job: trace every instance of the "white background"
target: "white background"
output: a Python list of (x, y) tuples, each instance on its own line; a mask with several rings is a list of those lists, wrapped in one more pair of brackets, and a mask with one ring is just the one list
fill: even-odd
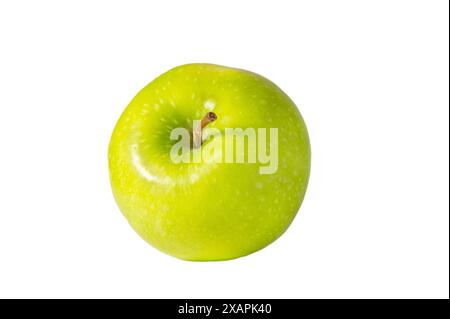
[[(449, 151), (448, 144), (449, 82), (448, 1), (166, 1), (0, 1), (0, 297), (106, 297), (191, 298), (201, 297), (268, 298), (351, 298), (449, 298)], [(207, 62), (248, 69), (266, 76), (284, 89), (298, 105), (307, 123), (311, 137), (313, 160), (311, 180), (303, 206), (288, 231), (272, 245), (250, 256), (229, 262), (199, 263), (181, 261), (156, 251), (137, 236), (120, 213), (110, 191), (107, 164), (107, 148), (111, 132), (120, 114), (134, 95), (157, 75), (177, 65), (190, 62)]]

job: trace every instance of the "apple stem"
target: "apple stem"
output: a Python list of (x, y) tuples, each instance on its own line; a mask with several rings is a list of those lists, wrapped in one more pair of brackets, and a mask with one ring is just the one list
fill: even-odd
[(209, 123), (213, 122), (217, 119), (217, 115), (213, 112), (208, 112), (201, 121), (201, 129), (202, 129), (208, 125)]
[(193, 133), (193, 146), (194, 148), (198, 148), (201, 146), (202, 142), (202, 129), (204, 129), (208, 124), (213, 122), (217, 119), (217, 115), (213, 112), (208, 112), (203, 118), (201, 121), (200, 127), (195, 131)]

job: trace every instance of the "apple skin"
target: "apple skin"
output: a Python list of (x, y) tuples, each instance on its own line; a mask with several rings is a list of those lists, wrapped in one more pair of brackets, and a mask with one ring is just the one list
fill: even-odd
[[(109, 163), (110, 179), (114, 196), (120, 209), (134, 230), (146, 241), (161, 251), (184, 260), (197, 261), (228, 260), (247, 255), (263, 248), (278, 238), (288, 227), (298, 212), (306, 191), (310, 170), (310, 145), (306, 126), (295, 104), (284, 92), (268, 79), (249, 71), (210, 64), (190, 64), (177, 67), (161, 75), (139, 92), (124, 111), (114, 129), (109, 146)], [(219, 118), (210, 126), (223, 130), (227, 128), (278, 128), (278, 170), (273, 174), (259, 174), (259, 167), (263, 164), (172, 163), (169, 152), (174, 142), (169, 137), (172, 129), (178, 127), (192, 128), (192, 120), (199, 120), (212, 108)]]

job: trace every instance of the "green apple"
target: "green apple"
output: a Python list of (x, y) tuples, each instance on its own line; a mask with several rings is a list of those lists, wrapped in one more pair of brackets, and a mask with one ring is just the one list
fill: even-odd
[[(209, 64), (190, 64), (177, 67), (161, 75), (139, 92), (124, 111), (113, 131), (109, 147), (109, 166), (112, 189), (118, 206), (133, 228), (143, 239), (161, 251), (184, 260), (201, 261), (226, 260), (247, 255), (263, 248), (279, 237), (288, 227), (297, 213), (304, 197), (310, 172), (310, 147), (307, 129), (298, 109), (290, 98), (272, 82), (257, 74), (244, 70)], [(256, 161), (174, 161), (171, 155), (174, 145), (181, 142), (170, 137), (175, 128), (183, 128), (195, 135), (194, 121), (205, 119), (210, 114), (215, 115), (208, 127), (217, 133), (205, 137), (197, 147), (191, 141), (187, 146), (189, 159), (192, 154), (214, 144), (223, 151), (228, 129), (241, 128), (240, 134), (249, 139), (247, 128), (254, 128), (256, 133), (267, 129), (267, 136), (256, 136), (265, 141), (257, 145), (259, 150), (269, 142), (269, 129), (277, 129), (276, 149), (266, 147), (265, 152), (277, 152), (277, 164), (272, 170), (261, 171), (267, 163)], [(233, 158), (251, 159), (251, 148), (239, 147), (235, 144)]]

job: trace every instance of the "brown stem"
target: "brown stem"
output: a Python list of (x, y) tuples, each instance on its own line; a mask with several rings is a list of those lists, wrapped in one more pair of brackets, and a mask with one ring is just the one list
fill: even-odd
[(217, 119), (217, 115), (213, 112), (208, 112), (201, 121), (201, 129), (202, 129), (208, 125), (209, 123), (213, 122)]
[(193, 147), (198, 149), (201, 145), (202, 133), (202, 129), (206, 127), (208, 124), (213, 122), (217, 119), (217, 115), (213, 112), (208, 112), (203, 118), (201, 121), (201, 124), (199, 128), (193, 132)]

